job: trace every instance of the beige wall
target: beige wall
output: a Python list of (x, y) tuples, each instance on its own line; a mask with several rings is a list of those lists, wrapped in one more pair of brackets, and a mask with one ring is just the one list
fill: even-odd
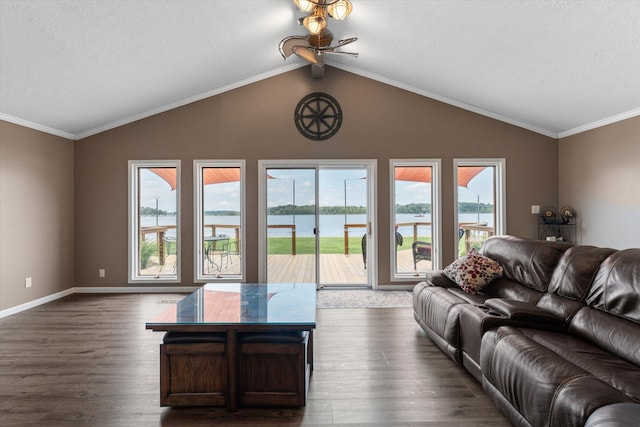
[(559, 196), (560, 204), (573, 206), (577, 211), (579, 224), (579, 243), (600, 246), (606, 246), (620, 249), (640, 246), (640, 116), (562, 139), (559, 145), (560, 170), (559, 177)]
[[(73, 283), (73, 142), (0, 120), (0, 310), (9, 308), (71, 288)], [(25, 277), (32, 277), (32, 288), (25, 288)]]
[[(378, 277), (381, 284), (390, 284), (389, 249), (389, 193), (388, 162), (390, 158), (442, 158), (444, 265), (454, 258), (453, 179), (453, 158), (506, 158), (507, 182), (507, 233), (527, 237), (536, 237), (536, 217), (530, 214), (531, 204), (556, 204), (558, 197), (558, 141), (535, 133), (333, 68), (328, 68), (324, 79), (312, 80), (309, 69), (305, 67), (75, 142), (75, 255), (75, 281), (77, 286), (122, 286), (127, 284), (127, 160), (182, 159), (182, 216), (183, 258), (182, 285), (193, 285), (193, 255), (187, 248), (193, 248), (193, 194), (192, 159), (247, 159), (247, 280), (257, 281), (257, 162), (261, 159), (297, 159), (378, 158), (378, 229), (379, 242)], [(314, 91), (322, 91), (336, 97), (342, 106), (344, 118), (341, 130), (330, 140), (314, 143), (299, 134), (293, 122), (294, 107), (302, 97)], [(107, 269), (107, 278), (98, 279), (98, 268)]]

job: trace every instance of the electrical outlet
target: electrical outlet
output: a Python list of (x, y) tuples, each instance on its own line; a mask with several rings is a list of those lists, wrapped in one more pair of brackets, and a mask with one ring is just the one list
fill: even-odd
[(25, 280), (25, 286), (26, 288), (30, 288), (32, 285), (32, 278), (30, 277), (26, 277)]
[(531, 213), (535, 215), (540, 214), (540, 205), (532, 205), (531, 208)]
[(105, 269), (99, 269), (99, 278), (104, 278), (106, 277), (106, 273)]

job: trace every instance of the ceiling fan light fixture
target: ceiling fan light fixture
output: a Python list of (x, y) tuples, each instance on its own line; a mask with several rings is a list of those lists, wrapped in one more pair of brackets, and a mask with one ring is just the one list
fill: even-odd
[(344, 20), (348, 16), (349, 16), (352, 10), (352, 3), (348, 0), (337, 0), (327, 6), (327, 10), (333, 19), (340, 20)]
[(326, 20), (323, 16), (315, 15), (310, 15), (306, 17), (303, 21), (304, 27), (308, 30), (311, 35), (316, 35), (320, 33), (327, 25)]
[(312, 64), (312, 77), (321, 78), (324, 72), (317, 72), (324, 69), (324, 54), (339, 54), (357, 57), (357, 53), (335, 50), (358, 40), (354, 37), (340, 40), (338, 46), (332, 46), (333, 36), (328, 27), (328, 19), (343, 20), (352, 12), (353, 7), (350, 0), (293, 0), (294, 4), (308, 15), (297, 19), (298, 24), (304, 26), (309, 33), (305, 36), (292, 36), (284, 38), (280, 43), (279, 50), (285, 60), (290, 56), (294, 54), (298, 57)]
[(316, 7), (316, 3), (312, 1), (308, 0), (293, 0), (294, 4), (303, 12), (309, 13), (313, 12)]

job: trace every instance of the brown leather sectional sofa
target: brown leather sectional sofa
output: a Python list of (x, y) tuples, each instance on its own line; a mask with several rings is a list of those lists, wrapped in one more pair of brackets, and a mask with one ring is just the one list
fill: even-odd
[(479, 253), (500, 263), (504, 269), (503, 276), (491, 282), (478, 294), (467, 294), (441, 272), (435, 272), (414, 288), (414, 317), (429, 338), (456, 362), (464, 366), (482, 385), (487, 393), (515, 426), (582, 426), (586, 424), (603, 426), (626, 425), (624, 420), (638, 420), (636, 426), (640, 426), (640, 249), (617, 250), (587, 246), (573, 246), (567, 243), (530, 240), (507, 236), (496, 236), (485, 241)]

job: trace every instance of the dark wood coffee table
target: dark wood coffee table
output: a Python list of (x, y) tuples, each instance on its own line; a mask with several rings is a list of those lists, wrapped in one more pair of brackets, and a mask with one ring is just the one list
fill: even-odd
[(219, 283), (205, 285), (169, 308), (156, 318), (146, 324), (147, 329), (166, 332), (160, 351), (160, 406), (227, 406), (231, 411), (241, 406), (304, 406), (313, 363), (313, 331), (315, 327), (316, 293), (315, 284), (266, 284)]

